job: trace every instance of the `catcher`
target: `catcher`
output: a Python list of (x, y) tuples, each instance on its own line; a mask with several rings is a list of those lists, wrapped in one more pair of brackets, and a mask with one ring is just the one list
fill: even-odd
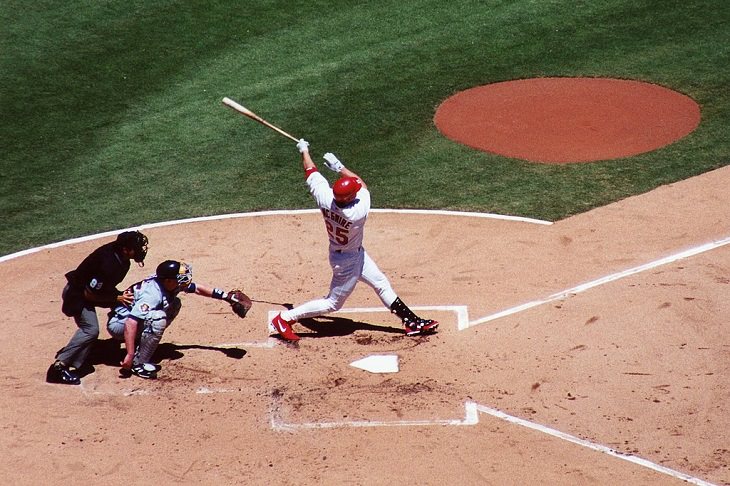
[(158, 265), (156, 274), (132, 285), (128, 290), (134, 296), (130, 305), (120, 304), (110, 312), (107, 328), (112, 337), (125, 343), (126, 355), (120, 364), (124, 373), (131, 373), (146, 379), (155, 379), (161, 367), (150, 362), (158, 346), (166, 328), (170, 325), (180, 311), (182, 304), (178, 296), (179, 292), (192, 293), (228, 302), (239, 317), (245, 317), (252, 304), (248, 296), (239, 290), (224, 291), (218, 288), (212, 288), (192, 282), (192, 267), (184, 262), (167, 260)]

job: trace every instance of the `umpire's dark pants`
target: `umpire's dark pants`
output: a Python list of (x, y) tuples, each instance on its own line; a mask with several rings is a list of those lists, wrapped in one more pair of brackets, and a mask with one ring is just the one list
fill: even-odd
[[(66, 346), (57, 352), (56, 359), (71, 367), (78, 369), (85, 363), (91, 350), (99, 335), (99, 324), (95, 307), (89, 303), (85, 302), (83, 307), (79, 313), (73, 316), (76, 324), (78, 328)], [(68, 292), (69, 286), (67, 285), (63, 291), (64, 295)]]

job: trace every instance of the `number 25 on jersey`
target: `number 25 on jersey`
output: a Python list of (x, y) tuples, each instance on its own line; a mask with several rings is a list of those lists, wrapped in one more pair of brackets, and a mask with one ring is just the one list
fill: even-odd
[(349, 233), (348, 229), (339, 226), (335, 226), (331, 221), (326, 220), (325, 222), (326, 226), (330, 239), (336, 242), (341, 245), (346, 245), (349, 240)]

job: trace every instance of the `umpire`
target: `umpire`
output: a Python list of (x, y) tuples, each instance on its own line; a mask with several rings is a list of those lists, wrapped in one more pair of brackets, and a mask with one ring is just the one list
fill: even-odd
[(57, 352), (55, 362), (48, 368), (46, 382), (75, 385), (81, 384), (78, 371), (84, 364), (99, 335), (99, 325), (95, 307), (105, 307), (112, 308), (119, 304), (131, 304), (133, 297), (129, 292), (120, 292), (116, 287), (126, 276), (130, 268), (130, 259), (142, 266), (147, 252), (148, 238), (139, 231), (126, 231), (118, 235), (115, 241), (102, 245), (84, 259), (77, 269), (69, 272), (65, 275), (67, 282), (62, 293), (62, 312), (69, 317), (73, 317), (78, 328), (66, 346)]

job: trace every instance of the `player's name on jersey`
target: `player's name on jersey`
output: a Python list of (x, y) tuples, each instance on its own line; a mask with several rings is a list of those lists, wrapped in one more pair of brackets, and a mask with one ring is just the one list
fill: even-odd
[(325, 208), (321, 209), (324, 217), (329, 219), (341, 226), (345, 228), (349, 228), (352, 222), (346, 219), (338, 213), (333, 212)]

